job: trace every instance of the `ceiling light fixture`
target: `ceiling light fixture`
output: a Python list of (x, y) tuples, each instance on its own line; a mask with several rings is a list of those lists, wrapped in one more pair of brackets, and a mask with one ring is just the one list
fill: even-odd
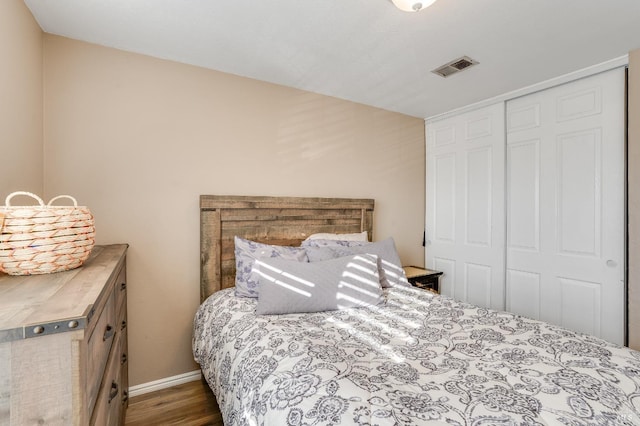
[(410, 12), (416, 12), (426, 8), (432, 5), (437, 0), (391, 0), (397, 8), (403, 11)]

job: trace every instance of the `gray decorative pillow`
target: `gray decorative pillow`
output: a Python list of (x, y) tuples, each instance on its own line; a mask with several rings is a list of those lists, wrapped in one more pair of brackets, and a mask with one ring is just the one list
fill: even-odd
[(318, 312), (376, 305), (382, 301), (382, 290), (379, 283), (377, 256), (368, 254), (360, 254), (316, 263), (304, 263), (281, 259), (261, 259), (256, 261), (256, 274), (259, 278), (260, 290), (256, 310), (256, 314), (278, 314), (312, 312)]
[(258, 259), (280, 258), (300, 262), (309, 262), (305, 248), (269, 245), (248, 240), (234, 236), (236, 269), (235, 296), (257, 298), (259, 290), (258, 279), (254, 272), (254, 263)]
[(338, 245), (327, 243), (323, 243), (324, 240), (313, 240), (309, 243), (320, 241), (319, 245), (310, 245), (306, 246), (307, 252), (310, 262), (324, 261), (324, 260), (357, 254), (374, 254), (378, 256), (380, 281), (383, 288), (402, 286), (410, 286), (402, 267), (401, 261), (397, 252), (393, 238), (391, 237), (379, 242), (368, 243), (345, 241), (343, 245)]

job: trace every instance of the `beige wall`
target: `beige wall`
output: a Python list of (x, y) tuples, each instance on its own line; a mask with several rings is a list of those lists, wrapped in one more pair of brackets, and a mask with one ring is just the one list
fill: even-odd
[(629, 123), (628, 132), (628, 194), (629, 248), (628, 256), (629, 260), (629, 308), (628, 312), (629, 328), (629, 346), (634, 349), (640, 350), (640, 48), (629, 53), (629, 89), (628, 119)]
[(422, 243), (425, 183), (424, 120), (332, 98), (213, 71), (47, 35), (45, 39), (45, 191), (48, 197), (60, 193), (71, 193), (91, 208), (96, 218), (99, 243), (129, 242), (129, 268), (130, 378), (133, 385), (195, 370), (190, 347), (193, 315), (199, 303), (199, 194), (220, 194), (375, 198), (374, 239), (393, 236), (405, 264), (424, 264)]
[[(1, 0), (0, 5), (0, 161), (0, 205), (4, 205), (6, 195), (17, 190), (25, 190), (42, 194), (43, 159), (42, 152), (42, 103), (43, 99), (42, 78), (42, 61), (43, 51), (42, 32), (22, 0)], [(16, 202), (22, 201), (16, 198)]]

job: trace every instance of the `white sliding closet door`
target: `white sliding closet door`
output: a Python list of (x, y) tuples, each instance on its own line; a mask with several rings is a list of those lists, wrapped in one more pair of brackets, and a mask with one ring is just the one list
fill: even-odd
[(617, 69), (506, 102), (507, 146), (507, 219), (506, 310), (597, 336), (618, 344), (623, 344), (624, 331), (624, 69)]
[(504, 102), (444, 120), (427, 123), (427, 152), (426, 267), (445, 272), (440, 279), (440, 293), (481, 306), (504, 310), (504, 235), (505, 231), (504, 202)]

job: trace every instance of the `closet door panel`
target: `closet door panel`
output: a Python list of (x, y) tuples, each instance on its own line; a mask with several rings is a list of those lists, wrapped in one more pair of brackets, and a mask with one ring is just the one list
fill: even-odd
[(564, 278), (559, 278), (558, 283), (561, 289), (561, 297), (562, 301), (560, 304), (562, 308), (560, 325), (570, 329), (589, 334), (599, 336), (601, 333), (600, 321), (601, 323), (601, 292), (602, 286), (600, 283)]
[(535, 319), (540, 319), (540, 306), (541, 278), (540, 274), (510, 269), (506, 269), (507, 299), (509, 302), (508, 310), (519, 313), (521, 315)]
[(508, 248), (535, 252), (539, 251), (540, 234), (539, 184), (540, 174), (540, 139), (533, 139), (507, 145), (507, 181), (509, 187), (507, 201), (507, 216), (508, 220), (507, 239)]
[(426, 266), (443, 272), (440, 281), (441, 293), (463, 301), (468, 301), (481, 306), (504, 309), (504, 132), (504, 103), (492, 106), (441, 121), (427, 123), (427, 173)]
[(478, 149), (467, 151), (465, 154), (466, 165), (465, 163), (466, 180), (465, 185), (465, 218), (466, 222), (465, 231), (465, 244), (490, 247), (491, 243), (492, 189), (491, 179), (492, 161), (492, 148), (489, 146)]
[[(618, 69), (509, 101), (506, 108), (507, 127), (507, 310), (598, 336), (619, 344), (623, 343), (624, 323), (624, 70)], [(535, 307), (527, 306), (526, 299)]]
[[(456, 280), (456, 261), (452, 259), (448, 259), (440, 257), (433, 257), (432, 260), (433, 269), (443, 272), (439, 280), (439, 284), (440, 294), (455, 298), (454, 287)], [(461, 289), (459, 294), (462, 294)]]
[(515, 107), (516, 106), (511, 106), (507, 114), (506, 127), (507, 133), (518, 131), (523, 131), (529, 129), (540, 127), (540, 103), (532, 102), (528, 102), (527, 104)]
[(600, 141), (600, 129), (593, 129), (588, 131), (561, 135), (557, 137), (558, 180), (556, 184), (558, 192), (558, 252), (565, 254), (572, 254), (593, 257), (600, 257), (601, 214), (602, 206), (600, 194), (602, 190), (601, 186), (602, 178), (601, 168), (602, 161)]
[[(490, 306), (491, 298), (492, 267), (485, 265), (479, 265), (471, 263), (465, 263), (465, 270), (464, 283), (467, 302), (480, 306)], [(501, 273), (501, 271), (496, 272)]]
[(434, 205), (433, 232), (434, 238), (439, 242), (445, 244), (455, 244), (455, 215), (451, 213), (456, 211), (456, 206), (455, 194), (456, 186), (456, 160), (455, 153), (447, 153), (441, 155), (435, 156), (434, 163), (435, 170), (434, 177), (434, 189), (435, 189), (433, 201)]

